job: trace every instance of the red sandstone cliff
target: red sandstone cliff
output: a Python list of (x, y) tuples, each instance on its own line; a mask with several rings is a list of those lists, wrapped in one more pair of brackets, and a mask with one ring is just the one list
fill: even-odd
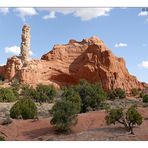
[(101, 82), (104, 89), (109, 90), (107, 89), (119, 88), (117, 87), (123, 88), (129, 92), (132, 88), (138, 88), (143, 89), (143, 84), (138, 81), (134, 76), (130, 75), (126, 67), (125, 62), (123, 58), (119, 58), (114, 55), (98, 37), (95, 36), (88, 39), (85, 39), (80, 42), (74, 40), (70, 40), (68, 44), (62, 45), (55, 45), (51, 51), (46, 54), (42, 56), (41, 60), (33, 60), (29, 61), (27, 67), (22, 67), (21, 61), (19, 57), (13, 57), (9, 59), (6, 65), (0, 68), (0, 74), (4, 75), (5, 79), (11, 80), (14, 76), (20, 79), (22, 83), (36, 84), (38, 83), (51, 84), (56, 85), (56, 87), (64, 85), (69, 85), (78, 83), (80, 79), (85, 79), (93, 83), (97, 82)]

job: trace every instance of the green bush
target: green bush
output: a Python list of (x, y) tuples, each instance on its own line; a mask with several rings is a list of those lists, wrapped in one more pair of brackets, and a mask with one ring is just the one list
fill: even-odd
[(21, 95), (26, 98), (36, 100), (38, 95), (38, 92), (32, 87), (26, 84), (27, 85), (23, 85), (21, 88)]
[(82, 105), (81, 99), (78, 93), (73, 90), (72, 88), (67, 88), (69, 89), (65, 89), (63, 94), (62, 95), (62, 100), (69, 101), (73, 103), (73, 106), (74, 104), (77, 111), (77, 113), (80, 113), (81, 109), (81, 105)]
[(24, 98), (20, 100), (14, 104), (10, 110), (10, 117), (13, 118), (19, 118), (20, 116), (24, 119), (33, 119), (37, 117), (37, 108), (34, 102), (30, 99), (24, 99)]
[(108, 112), (110, 113), (106, 116), (106, 121), (107, 125), (114, 124), (122, 118), (123, 114), (123, 109), (121, 108), (114, 108), (116, 109), (112, 109)]
[(108, 97), (110, 100), (121, 99), (126, 97), (125, 91), (124, 90), (120, 88), (116, 88), (115, 90), (110, 90), (108, 94)]
[(148, 103), (148, 94), (147, 94), (143, 96), (143, 101), (144, 103)]
[(135, 88), (133, 88), (132, 90), (131, 88), (131, 93), (133, 96), (137, 96), (139, 94), (139, 90)]
[(111, 100), (115, 100), (117, 97), (117, 95), (115, 90), (110, 90), (108, 93), (108, 99)]
[(141, 115), (137, 110), (135, 106), (131, 106), (127, 111), (125, 111), (121, 108), (119, 108), (111, 109), (108, 113), (108, 114), (105, 119), (106, 119), (106, 123), (109, 125), (112, 124), (116, 124), (117, 122), (124, 125), (125, 129), (130, 132), (132, 133), (130, 134), (134, 134), (133, 129), (135, 126), (136, 125), (141, 125), (143, 121), (143, 119)]
[(115, 91), (118, 98), (121, 99), (126, 97), (124, 89), (118, 88), (116, 88)]
[(20, 86), (20, 82), (19, 79), (15, 78), (14, 78), (11, 83), (11, 85), (14, 89), (19, 90)]
[(0, 102), (11, 102), (16, 100), (17, 99), (12, 89), (10, 88), (0, 88)]
[(145, 94), (142, 90), (142, 92), (140, 92), (139, 97), (142, 98), (143, 98)]
[(64, 133), (70, 131), (70, 127), (76, 125), (77, 121), (77, 109), (75, 105), (76, 104), (74, 104), (70, 101), (64, 100), (60, 100), (62, 101), (58, 101), (53, 107), (51, 111), (52, 117), (52, 118), (50, 122), (51, 122), (51, 124), (55, 126), (56, 131)]
[(22, 88), (21, 95), (27, 98), (29, 98), (35, 100), (37, 102), (52, 102), (56, 94), (56, 91), (54, 87), (52, 86), (47, 85), (39, 84), (35, 89), (32, 87), (28, 85), (24, 85)]
[(81, 80), (79, 85), (74, 86), (73, 89), (77, 92), (78, 92), (82, 101), (82, 105), (81, 112), (86, 112), (90, 110), (94, 110), (99, 109), (99, 108), (102, 102), (103, 103), (106, 99), (106, 94), (102, 88), (99, 84), (93, 84), (86, 82), (88, 81), (82, 80)]
[(54, 87), (52, 86), (40, 84), (39, 85), (38, 84), (36, 88), (37, 96), (36, 100), (39, 102), (52, 102), (56, 94), (56, 91)]

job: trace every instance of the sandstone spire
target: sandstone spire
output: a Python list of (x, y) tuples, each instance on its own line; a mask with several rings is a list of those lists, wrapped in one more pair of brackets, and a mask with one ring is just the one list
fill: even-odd
[(26, 64), (27, 64), (27, 62), (29, 59), (30, 45), (30, 26), (26, 24), (25, 24), (22, 29), (22, 33), (21, 40), (22, 38), (21, 47), (21, 58), (23, 65)]

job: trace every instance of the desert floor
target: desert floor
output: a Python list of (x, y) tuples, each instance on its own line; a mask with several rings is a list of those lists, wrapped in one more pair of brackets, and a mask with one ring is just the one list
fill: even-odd
[(107, 126), (104, 119), (105, 115), (105, 111), (94, 111), (86, 113), (80, 114), (78, 116), (78, 122), (76, 126), (72, 128), (72, 132), (70, 134), (64, 135), (63, 134), (57, 135), (54, 131), (53, 127), (50, 124), (50, 117), (46, 118), (42, 118), (38, 120), (13, 120), (12, 124), (6, 125), (0, 125), (0, 130), (1, 134), (5, 135), (7, 141), (8, 140), (24, 140), (22, 141), (46, 140), (50, 141), (57, 140), (61, 140), (66, 141), (70, 140), (75, 141), (92, 141), (96, 140), (115, 141), (121, 140), (119, 141), (126, 140), (148, 140), (148, 108), (146, 107), (144, 108), (139, 108), (139, 110), (142, 114), (144, 118), (144, 120), (143, 124), (139, 127), (135, 127), (134, 129), (135, 135), (131, 135), (127, 132), (125, 130), (122, 125), (119, 124), (115, 125)]

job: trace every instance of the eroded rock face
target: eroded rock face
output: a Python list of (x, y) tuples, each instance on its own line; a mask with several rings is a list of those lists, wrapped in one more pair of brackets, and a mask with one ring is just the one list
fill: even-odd
[(7, 73), (7, 79), (11, 74), (11, 77), (17, 74), (22, 83), (36, 84), (40, 83), (47, 84), (52, 84), (57, 87), (65, 85), (70, 85), (78, 83), (80, 79), (85, 79), (93, 83), (100, 82), (105, 90), (117, 88), (122, 88), (129, 92), (133, 88), (143, 89), (143, 84), (138, 81), (134, 76), (130, 75), (126, 67), (124, 59), (116, 57), (106, 46), (103, 41), (95, 36), (88, 39), (84, 39), (80, 42), (74, 40), (70, 40), (68, 44), (60, 45), (55, 45), (51, 51), (41, 57), (41, 60), (33, 60), (29, 61), (27, 67), (17, 68), (19, 64), (16, 64), (18, 59), (15, 61), (11, 60), (12, 62), (11, 64), (7, 63), (5, 70), (9, 69)]
[(16, 56), (14, 56), (8, 59), (6, 65), (5, 65), (1, 67), (0, 68), (0, 75), (2, 75), (5, 79), (9, 81), (13, 79), (15, 77), (17, 77), (18, 71), (21, 70), (22, 66), (22, 63), (20, 58)]
[(30, 43), (30, 29), (29, 24), (28, 26), (27, 24), (23, 26), (22, 30), (22, 34), (21, 39), (22, 39), (21, 46), (21, 58), (22, 62), (24, 65), (28, 63), (27, 62), (29, 59)]

